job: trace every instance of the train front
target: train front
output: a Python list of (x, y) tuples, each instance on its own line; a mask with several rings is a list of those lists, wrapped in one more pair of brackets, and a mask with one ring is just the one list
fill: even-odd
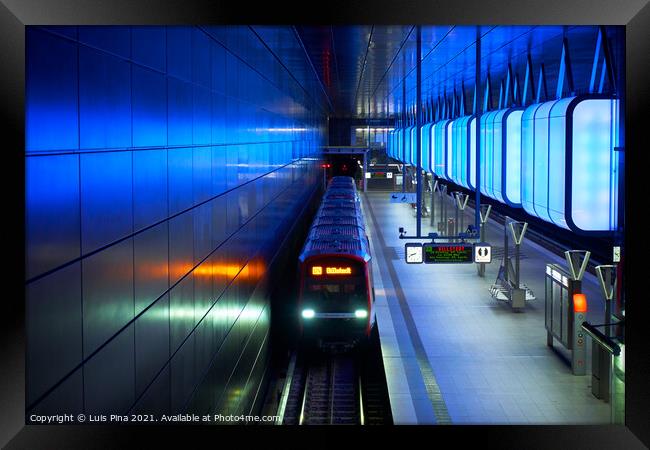
[(368, 264), (362, 257), (350, 255), (311, 257), (302, 264), (299, 308), (301, 325), (303, 336), (308, 342), (314, 342), (320, 345), (334, 344), (353, 345), (369, 336), (374, 314)]

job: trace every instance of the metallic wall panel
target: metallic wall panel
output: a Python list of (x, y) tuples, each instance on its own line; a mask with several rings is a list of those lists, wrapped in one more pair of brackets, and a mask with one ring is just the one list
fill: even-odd
[(221, 45), (217, 44), (215, 45), (211, 45), (211, 90), (222, 95), (226, 93), (225, 85), (226, 73), (225, 69), (226, 59), (226, 50)]
[(27, 404), (32, 403), (66, 375), (82, 361), (82, 316), (81, 293), (81, 274), (80, 263), (75, 263), (27, 285), (25, 310), (26, 328), (26, 362)]
[(168, 265), (168, 221), (133, 236), (134, 248), (134, 274), (135, 316), (168, 290), (168, 278), (169, 274)]
[(209, 89), (205, 87), (195, 85), (193, 91), (193, 145), (207, 145), (211, 144), (212, 123), (211, 114), (211, 97)]
[(168, 108), (168, 140), (169, 145), (192, 145), (192, 128), (193, 110), (192, 108), (193, 94), (192, 84), (190, 82), (168, 77), (167, 82)]
[(239, 167), (237, 167), (239, 160), (237, 156), (237, 152), (239, 151), (239, 145), (229, 145), (226, 150), (226, 178), (228, 185), (228, 189), (235, 189), (239, 184)]
[(207, 260), (197, 267), (193, 272), (194, 280), (194, 324), (196, 324), (203, 319), (211, 305), (212, 289), (212, 285), (211, 281), (212, 275), (212, 267), (209, 260)]
[(166, 71), (166, 32), (165, 27), (149, 26), (144, 27), (133, 27), (131, 43), (132, 45), (132, 61), (162, 72)]
[(93, 49), (81, 46), (79, 50), (79, 108), (80, 148), (86, 149), (131, 147), (131, 76), (130, 65), (122, 59)]
[[(28, 290), (40, 289), (38, 282), (67, 273), (58, 267), (81, 255), (77, 278), (83, 335), (76, 342), (89, 360), (83, 368), (86, 408), (90, 411), (214, 411), (227, 384), (246, 388), (261, 341), (250, 337), (261, 305), (251, 294), (304, 200), (303, 194), (320, 181), (315, 163), (305, 172), (284, 167), (294, 157), (316, 155), (322, 142), (324, 111), (316, 98), (320, 87), (312, 72), (291, 73), (286, 67), (309, 67), (303, 50), (293, 44), (284, 50), (278, 41), (273, 43), (274, 53), (248, 26), (221, 27), (107, 27), (73, 27), (41, 32), (45, 37), (27, 51), (47, 64), (33, 60), (27, 70), (34, 89), (26, 94), (34, 110), (51, 114), (28, 116), (37, 120), (49, 145), (32, 151), (75, 150), (79, 142), (66, 143), (68, 127), (39, 123), (62, 116), (73, 126), (82, 121), (82, 146), (95, 152), (47, 158), (26, 166), (43, 184), (28, 184), (28, 274), (54, 270), (48, 277), (28, 283)], [(47, 79), (61, 68), (47, 72), (48, 61), (69, 61), (65, 79)], [(241, 391), (231, 410), (244, 409), (252, 394)], [(76, 373), (45, 398), (59, 398), (67, 389)], [(256, 371), (249, 385), (259, 385), (262, 375)], [(48, 390), (57, 380), (45, 380), (39, 388)], [(81, 74), (81, 99), (77, 98), (76, 79)], [(38, 345), (37, 355), (57, 340)], [(82, 106), (82, 118), (75, 116), (78, 101)], [(63, 359), (72, 358), (74, 351), (66, 352)], [(78, 53), (83, 67), (75, 66)], [(237, 377), (231, 378), (239, 360)], [(38, 340), (48, 334), (38, 331)], [(47, 357), (37, 356), (40, 365)]]
[(211, 172), (212, 184), (211, 192), (213, 196), (219, 195), (227, 190), (226, 154), (227, 146), (212, 146), (211, 164), (212, 174)]
[(212, 248), (215, 249), (226, 239), (227, 235), (226, 233), (227, 227), (225, 215), (226, 211), (227, 199), (225, 195), (221, 195), (210, 202), (212, 206), (211, 213), (211, 218), (212, 225), (211, 229), (212, 233)]
[(25, 129), (25, 142), (27, 151), (41, 151), (78, 148), (78, 74), (77, 51), (75, 44), (46, 32), (33, 28), (28, 28), (26, 32)]
[(210, 51), (211, 42), (210, 38), (201, 30), (197, 28), (192, 28), (192, 80), (195, 84), (209, 89), (211, 85), (211, 66), (210, 62), (211, 56), (211, 49)]
[(133, 146), (140, 147), (167, 145), (167, 96), (165, 75), (132, 64), (132, 94)]
[(63, 412), (75, 415), (80, 414), (84, 412), (83, 397), (83, 383), (82, 370), (80, 367), (60, 385), (31, 410), (29, 414), (44, 415), (59, 415)]
[(195, 362), (194, 342), (195, 336), (193, 333), (173, 357), (171, 361), (171, 410), (172, 414), (184, 411), (185, 405), (189, 398), (195, 385)]
[(226, 194), (226, 224), (227, 236), (229, 236), (237, 230), (239, 226), (240, 220), (239, 197), (239, 192), (236, 190), (232, 190)]
[(170, 287), (174, 284), (194, 267), (193, 248), (194, 243), (193, 238), (194, 233), (193, 226), (193, 221), (194, 211), (190, 210), (175, 217), (169, 220), (169, 265)]
[(193, 276), (191, 273), (170, 291), (170, 308), (169, 312), (170, 316), (170, 350), (172, 353), (176, 351), (182, 343), (185, 338), (189, 335), (195, 324), (194, 317), (194, 287)]
[(89, 360), (84, 367), (84, 401), (86, 414), (124, 414), (129, 410), (135, 401), (134, 392), (135, 379), (134, 360), (134, 325), (131, 324), (106, 345), (104, 349)]
[(135, 322), (135, 381), (136, 397), (141, 395), (168, 360), (170, 355), (169, 348), (169, 295), (167, 293), (141, 315)]
[(80, 226), (79, 199), (79, 155), (58, 155), (56, 156), (26, 157), (25, 216), (26, 250), (26, 275), (28, 279), (55, 268), (71, 260), (80, 256), (79, 230)]
[(170, 365), (166, 364), (160, 373), (149, 386), (133, 408), (131, 413), (136, 414), (151, 414), (155, 415), (168, 414), (170, 411)]
[(212, 179), (212, 148), (208, 146), (204, 147), (197, 147), (193, 149), (192, 161), (193, 169), (193, 203), (196, 204), (207, 200), (211, 197)]
[(188, 208), (192, 205), (193, 199), (193, 189), (192, 185), (193, 181), (193, 153), (192, 148), (170, 148), (168, 151), (168, 171), (169, 193), (169, 215), (175, 214)]
[(199, 264), (212, 250), (212, 226), (211, 215), (212, 209), (210, 203), (205, 203), (191, 210), (194, 214), (194, 265)]
[(83, 320), (84, 358), (88, 356), (123, 327), (133, 318), (134, 310), (133, 285), (133, 238), (121, 242), (87, 258), (82, 261), (83, 293)]
[(42, 26), (37, 28), (45, 30), (54, 34), (58, 34), (65, 37), (68, 37), (74, 40), (78, 40), (78, 27), (74, 26), (69, 26), (51, 25), (49, 26)]
[(131, 58), (131, 27), (127, 26), (113, 26), (109, 27), (103, 26), (79, 26), (78, 29), (79, 42), (120, 56), (126, 58)]
[(211, 136), (213, 144), (224, 144), (228, 141), (226, 136), (227, 130), (226, 117), (225, 113), (226, 109), (227, 101), (226, 97), (222, 94), (213, 92), (211, 95), (212, 107), (211, 122), (212, 134)]
[(168, 207), (167, 158), (167, 149), (157, 149), (155, 150), (142, 150), (133, 152), (133, 211), (134, 231), (142, 229), (168, 217)]
[(195, 332), (195, 372), (197, 379), (197, 383), (204, 377), (209, 365), (214, 352), (212, 344), (212, 322), (206, 318), (199, 323)]
[(133, 228), (132, 201), (132, 152), (107, 152), (105, 153), (90, 153), (81, 155), (80, 173), (81, 185), (81, 219), (82, 231), (81, 235), (82, 253), (87, 253), (109, 244), (130, 234)]
[(167, 67), (168, 75), (190, 82), (192, 81), (192, 29), (189, 27), (175, 26), (167, 26)]

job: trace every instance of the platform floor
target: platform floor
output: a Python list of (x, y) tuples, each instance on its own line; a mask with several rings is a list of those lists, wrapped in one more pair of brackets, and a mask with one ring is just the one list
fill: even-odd
[[(489, 288), (496, 278), (499, 265), (498, 257), (486, 267), (485, 278), (478, 277), (475, 264), (447, 265), (407, 265), (404, 261), (404, 240), (399, 239), (398, 227), (404, 227), (409, 234), (415, 234), (415, 212), (408, 204), (390, 204), (388, 192), (368, 192), (362, 196), (372, 253), (378, 324), (394, 424), (606, 424), (610, 422), (610, 405), (591, 395), (590, 359), (586, 376), (573, 376), (567, 361), (546, 345), (546, 332), (544, 326), (544, 274), (546, 262), (556, 262), (565, 266), (565, 261), (526, 239), (522, 245), (521, 280), (538, 296), (535, 301), (528, 302), (524, 312), (513, 313), (509, 304), (492, 300)], [(602, 323), (604, 307), (597, 278), (587, 273), (582, 286), (589, 299), (588, 321)], [(494, 246), (503, 246), (503, 226), (491, 221), (487, 229), (487, 239)], [(427, 218), (422, 220), (422, 234), (432, 231)], [(473, 212), (469, 211), (464, 224), (473, 223)]]

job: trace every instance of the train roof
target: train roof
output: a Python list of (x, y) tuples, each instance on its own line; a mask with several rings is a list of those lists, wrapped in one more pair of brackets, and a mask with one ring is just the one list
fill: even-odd
[(363, 228), (355, 225), (322, 224), (324, 225), (313, 225), (309, 233), (310, 238), (318, 239), (318, 238), (330, 236), (335, 237), (352, 238), (356, 238), (360, 239), (364, 237), (365, 231)]
[(328, 255), (347, 256), (345, 255), (355, 256), (361, 258), (366, 262), (370, 260), (370, 256), (367, 239), (364, 234), (361, 238), (357, 237), (326, 235), (315, 238), (309, 237), (306, 242), (298, 259), (303, 262), (310, 257)]
[(359, 200), (359, 197), (356, 191), (350, 189), (336, 188), (330, 188), (324, 195), (323, 199), (348, 199)]
[(348, 176), (335, 176), (331, 178), (330, 183), (330, 184), (339, 183), (348, 183), (354, 185), (354, 180), (352, 177)]
[(314, 220), (312, 227), (323, 225), (348, 225), (359, 226), (365, 229), (365, 224), (361, 216), (355, 215), (342, 216), (330, 215), (318, 215)]
[(358, 257), (366, 261), (370, 261), (370, 253), (360, 201), (354, 180), (350, 177), (333, 177), (324, 193), (322, 202), (318, 210), (299, 258), (302, 263), (308, 258), (314, 256), (333, 255), (342, 256), (349, 255)]

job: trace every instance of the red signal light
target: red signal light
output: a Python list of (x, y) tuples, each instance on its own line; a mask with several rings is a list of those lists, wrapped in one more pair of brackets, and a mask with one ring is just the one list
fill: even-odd
[(587, 311), (587, 299), (585, 294), (581, 293), (577, 293), (573, 295), (573, 302), (574, 312), (577, 313), (586, 313)]

